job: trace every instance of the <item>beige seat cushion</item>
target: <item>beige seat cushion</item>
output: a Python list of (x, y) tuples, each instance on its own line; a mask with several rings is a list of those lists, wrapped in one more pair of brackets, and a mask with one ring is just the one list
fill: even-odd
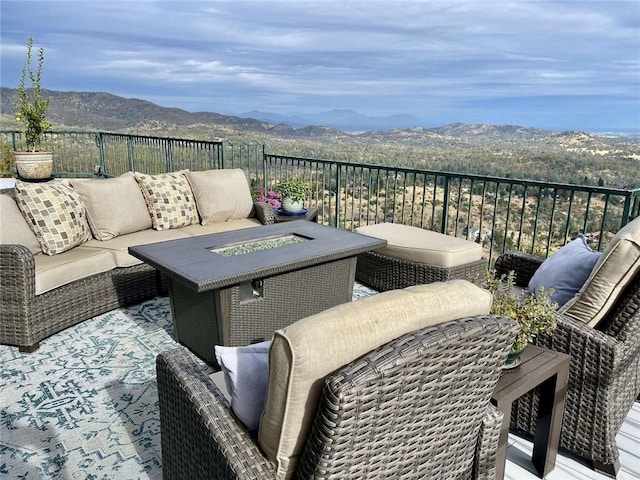
[(594, 327), (604, 318), (615, 302), (622, 291), (640, 272), (640, 216), (620, 230), (611, 241), (594, 267), (589, 277), (578, 293), (561, 308), (560, 312), (575, 319)]
[(108, 252), (113, 256), (116, 267), (124, 267), (141, 264), (142, 261), (132, 256), (128, 252), (128, 247), (137, 245), (184, 238), (189, 238), (189, 235), (178, 230), (170, 230), (160, 231), (150, 229), (119, 236), (107, 241), (91, 240), (83, 245), (83, 248), (94, 249)]
[(111, 270), (116, 266), (112, 255), (107, 251), (91, 249), (81, 246), (53, 256), (39, 255), (35, 257), (35, 293), (38, 295), (80, 279)]
[(409, 261), (448, 268), (462, 265), (482, 259), (482, 247), (478, 244), (466, 240), (411, 226), (392, 223), (380, 223), (356, 228), (355, 232), (387, 240), (387, 246), (375, 251), (380, 254)]
[(128, 172), (118, 177), (98, 180), (87, 180), (73, 179), (69, 181), (74, 190), (79, 193), (85, 204), (87, 211), (87, 218), (93, 235), (96, 239), (106, 241), (117, 236), (151, 228), (152, 224), (150, 215), (142, 193), (132, 173)]
[(236, 230), (254, 227), (262, 225), (259, 220), (252, 218), (242, 218), (244, 219), (231, 220), (224, 222), (210, 223), (203, 225), (198, 224), (180, 228), (178, 231), (187, 234), (191, 236), (195, 236), (216, 233)]
[(259, 442), (268, 459), (276, 463), (278, 475), (289, 476), (294, 472), (318, 405), (324, 379), (329, 374), (377, 347), (409, 332), (432, 325), (469, 316), (489, 313), (492, 300), (490, 293), (464, 280), (454, 280), (390, 291), (335, 307), (315, 315), (303, 319), (275, 333), (269, 359), (269, 376), (267, 396), (259, 430)]
[(248, 182), (242, 169), (217, 169), (202, 171), (188, 171), (187, 176), (192, 188), (202, 225), (215, 222), (223, 222), (231, 220), (247, 218), (253, 209), (253, 203)]
[(34, 255), (42, 252), (40, 244), (36, 236), (29, 226), (18, 206), (13, 198), (7, 194), (2, 194), (0, 197), (0, 212), (1, 216), (0, 227), (0, 244), (16, 244), (23, 245), (29, 249)]

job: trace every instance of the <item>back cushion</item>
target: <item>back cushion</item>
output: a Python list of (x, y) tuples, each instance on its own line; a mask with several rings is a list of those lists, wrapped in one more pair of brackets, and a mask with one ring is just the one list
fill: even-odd
[(248, 182), (242, 169), (218, 169), (203, 171), (188, 171), (187, 177), (191, 185), (202, 224), (221, 222), (246, 218), (251, 214), (253, 203)]
[(20, 209), (39, 241), (42, 250), (45, 254), (54, 255), (65, 251), (85, 242), (91, 238), (91, 233), (86, 218), (85, 207), (81, 197), (70, 187), (61, 182), (31, 183), (17, 181), (15, 185), (16, 201)]
[(611, 241), (594, 267), (589, 277), (577, 295), (560, 309), (561, 313), (594, 327), (602, 320), (613, 306), (622, 291), (640, 271), (640, 216), (621, 229)]
[(117, 236), (142, 230), (150, 229), (152, 225), (151, 218), (141, 191), (132, 173), (128, 172), (116, 178), (100, 180), (70, 180), (70, 184), (82, 197), (86, 207), (88, 221), (94, 237), (99, 240), (104, 241), (109, 240)]
[(269, 376), (267, 394), (259, 431), (259, 442), (268, 459), (276, 463), (278, 475), (288, 477), (293, 474), (316, 413), (325, 377), (331, 373), (368, 352), (406, 333), (432, 325), (468, 316), (489, 314), (492, 298), (490, 293), (465, 280), (452, 280), (391, 291), (335, 307), (301, 320), (275, 333), (269, 358)]
[(152, 227), (157, 230), (167, 230), (187, 226), (198, 222), (198, 215), (192, 191), (184, 171), (165, 173), (166, 174), (149, 175), (136, 172), (134, 174), (136, 180), (139, 184), (152, 220)]
[(38, 239), (27, 222), (12, 196), (8, 194), (0, 194), (0, 210), (2, 217), (0, 224), (0, 244), (18, 244), (23, 245), (29, 249), (33, 254), (41, 253), (41, 248)]

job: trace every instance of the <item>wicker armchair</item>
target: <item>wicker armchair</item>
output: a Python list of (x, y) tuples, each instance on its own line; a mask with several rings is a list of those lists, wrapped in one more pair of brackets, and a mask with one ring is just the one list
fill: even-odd
[[(610, 475), (616, 475), (619, 469), (619, 456), (615, 438), (634, 401), (640, 394), (640, 275), (637, 275), (621, 294), (613, 308), (597, 327), (593, 328), (561, 314), (557, 315), (557, 327), (552, 336), (538, 336), (534, 341), (538, 345), (571, 355), (568, 390), (566, 399), (560, 445), (591, 462), (594, 469)], [(498, 274), (505, 274), (512, 270), (516, 273), (516, 284), (525, 287), (544, 258), (520, 252), (508, 252), (497, 259), (495, 267)], [(513, 406), (511, 422), (511, 428), (531, 435), (534, 428), (537, 416), (538, 395), (535, 391), (518, 400)]]
[[(495, 478), (495, 465), (502, 415), (489, 401), (500, 374), (500, 367), (515, 335), (516, 327), (510, 319), (492, 316), (475, 316), (419, 330), (400, 337), (372, 351), (326, 378), (322, 398), (294, 478), (391, 478), (440, 479)], [(181, 347), (158, 355), (157, 374), (160, 407), (163, 471), (164, 479), (275, 479), (275, 466), (266, 459), (254, 439), (231, 413), (229, 404), (192, 354)]]

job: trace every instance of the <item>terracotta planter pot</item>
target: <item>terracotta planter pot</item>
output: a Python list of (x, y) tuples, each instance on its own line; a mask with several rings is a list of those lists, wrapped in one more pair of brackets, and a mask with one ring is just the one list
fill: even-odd
[(14, 151), (13, 153), (18, 177), (25, 179), (46, 179), (52, 177), (53, 165), (53, 152), (40, 152)]

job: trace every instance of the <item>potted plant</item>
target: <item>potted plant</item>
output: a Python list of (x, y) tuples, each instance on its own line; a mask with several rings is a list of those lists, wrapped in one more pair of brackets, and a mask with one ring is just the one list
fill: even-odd
[(505, 364), (505, 368), (512, 368), (520, 364), (520, 355), (527, 345), (539, 334), (551, 334), (556, 326), (556, 312), (559, 305), (549, 299), (555, 290), (540, 288), (535, 294), (527, 292), (520, 292), (515, 289), (514, 271), (510, 271), (508, 275), (496, 277), (494, 272), (487, 272), (486, 281), (482, 286), (490, 291), (493, 296), (491, 314), (509, 317), (513, 319), (520, 327)]
[[(37, 68), (34, 72), (31, 65), (32, 59), (33, 38), (30, 38), (28, 43), (26, 61), (22, 70), (20, 83), (16, 91), (16, 121), (24, 123), (23, 131), (26, 143), (26, 151), (13, 151), (16, 168), (19, 177), (27, 179), (47, 179), (51, 177), (53, 164), (53, 151), (39, 151), (43, 134), (51, 129), (51, 125), (46, 119), (46, 112), (51, 98), (43, 98), (41, 92), (41, 83), (42, 67), (44, 59), (44, 48), (39, 48), (38, 53), (38, 63)], [(26, 85), (27, 77), (31, 85), (28, 90)]]
[(304, 202), (310, 190), (310, 186), (307, 181), (300, 179), (291, 179), (278, 183), (275, 190), (282, 195), (281, 207), (284, 211), (291, 212), (299, 212), (304, 210)]

